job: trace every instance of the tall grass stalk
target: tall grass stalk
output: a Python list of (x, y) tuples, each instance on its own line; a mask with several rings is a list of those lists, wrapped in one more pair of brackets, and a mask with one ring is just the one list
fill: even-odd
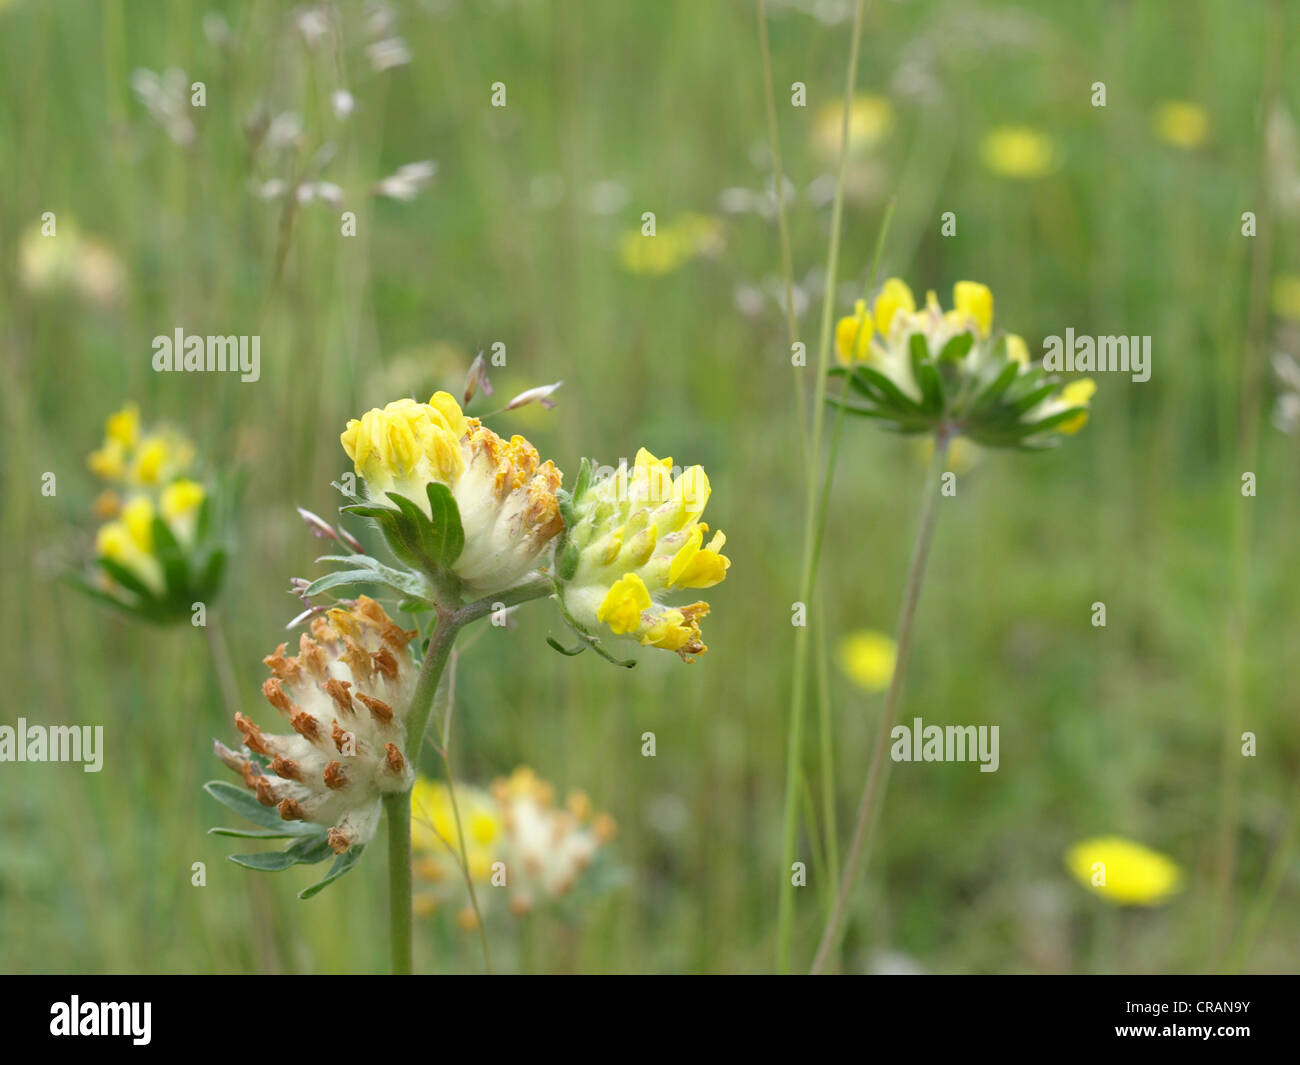
[[(1214, 939), (1213, 955), (1216, 965), (1222, 961), (1233, 934), (1238, 837), (1240, 816), (1242, 757), (1239, 749), (1245, 716), (1248, 612), (1253, 503), (1242, 496), (1234, 500), (1231, 546), (1232, 592), (1227, 620), (1225, 660), (1225, 710), (1222, 743), (1218, 838), (1215, 868), (1216, 899), (1219, 922)], [(1228, 473), (1234, 481), (1242, 472), (1255, 470), (1259, 449), (1259, 411), (1261, 400), (1261, 356), (1267, 319), (1267, 302), (1273, 235), (1267, 121), (1278, 101), (1281, 66), (1281, 5), (1275, 1), (1269, 5), (1265, 33), (1259, 165), (1262, 185), (1258, 211), (1258, 235), (1254, 240), (1250, 268), (1249, 300), (1242, 358), (1235, 468)]]
[[(845, 87), (841, 128), (841, 147), (832, 212), (824, 298), (818, 347), (817, 374), (814, 393), (806, 486), (804, 540), (799, 601), (807, 606), (812, 594), (815, 568), (819, 461), (837, 277), (851, 108), (856, 77), (861, 27), (866, 5), (865, 0), (857, 0)], [(777, 964), (780, 971), (789, 972), (793, 927), (794, 885), (790, 874), (796, 845), (807, 674), (809, 630), (806, 624), (795, 628), (794, 662), (787, 739), (787, 761), (782, 836), (781, 890), (779, 900), (777, 938)]]

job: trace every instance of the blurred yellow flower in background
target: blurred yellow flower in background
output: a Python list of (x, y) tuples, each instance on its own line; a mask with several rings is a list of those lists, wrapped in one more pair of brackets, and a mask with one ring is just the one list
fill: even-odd
[[(491, 884), (494, 873), (500, 872), (510, 912), (520, 916), (542, 903), (553, 903), (570, 894), (616, 831), (614, 821), (608, 814), (596, 812), (586, 793), (571, 791), (563, 808), (556, 807), (555, 787), (522, 765), (508, 777), (495, 780), (490, 789), (457, 783), (455, 808), (447, 784), (419, 778), (412, 792), (412, 846), (417, 858), (413, 870), (419, 885), (414, 901), (416, 915), (427, 916), (446, 906), (455, 906), (458, 925), (467, 930), (478, 927), (460, 864), (461, 841), (454, 810), (459, 809), (470, 878), (479, 889)], [(479, 908), (488, 913), (496, 903), (497, 891), (475, 890)]]
[(125, 271), (119, 258), (107, 245), (95, 239), (81, 236), (74, 220), (60, 215), (54, 235), (45, 235), (40, 224), (31, 227), (22, 235), (18, 250), (18, 277), (23, 289), (29, 293), (42, 296), (71, 291), (95, 306), (107, 308), (119, 302), (125, 288)]
[[(850, 156), (864, 154), (886, 139), (893, 126), (894, 118), (893, 106), (886, 97), (870, 94), (858, 94), (852, 100), (849, 110), (848, 146)], [(814, 117), (812, 139), (817, 154), (828, 163), (838, 162), (840, 153), (844, 111), (843, 100), (837, 99), (822, 106)]]
[(1293, 320), (1300, 321), (1300, 276), (1292, 275), (1281, 275), (1274, 279), (1271, 289), (1271, 302), (1273, 311), (1281, 317)]
[(1113, 904), (1150, 906), (1162, 903), (1182, 888), (1182, 871), (1171, 859), (1139, 843), (1116, 835), (1087, 839), (1076, 844), (1066, 852), (1065, 863), (1068, 870), (1084, 887)]
[(1151, 123), (1153, 131), (1159, 139), (1172, 146), (1186, 150), (1198, 148), (1207, 141), (1209, 130), (1209, 116), (1203, 107), (1187, 101), (1169, 100), (1160, 103), (1152, 110)]
[(895, 642), (890, 636), (877, 631), (864, 629), (849, 633), (840, 640), (837, 651), (838, 665), (854, 684), (868, 692), (878, 692), (888, 688), (894, 672), (897, 650)]
[(995, 128), (986, 134), (981, 143), (980, 154), (984, 165), (996, 175), (1017, 180), (1031, 180), (1044, 177), (1055, 171), (1059, 164), (1059, 154), (1051, 137), (1030, 127), (1021, 125), (1003, 125)]
[(657, 226), (654, 236), (644, 234), (639, 227), (626, 231), (619, 242), (619, 261), (627, 272), (638, 275), (659, 276), (673, 272), (695, 257), (716, 255), (723, 247), (724, 241), (721, 221), (713, 216), (689, 212), (670, 223)]
[(93, 514), (104, 522), (95, 535), (95, 560), (102, 571), (91, 593), (153, 621), (174, 621), (188, 615), (194, 601), (205, 601), (219, 590), (226, 552), (209, 525), (200, 527), (210, 489), (191, 476), (195, 462), (195, 447), (183, 433), (167, 425), (142, 426), (138, 405), (129, 402), (105, 419), (103, 444), (87, 457), (88, 469), (111, 486), (100, 493), (93, 505)]

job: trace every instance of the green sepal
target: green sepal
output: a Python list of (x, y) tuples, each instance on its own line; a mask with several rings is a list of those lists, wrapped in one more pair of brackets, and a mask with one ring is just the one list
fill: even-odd
[(337, 856), (326, 875), (323, 879), (299, 892), (298, 898), (304, 900), (313, 897), (332, 883), (347, 873), (359, 859), (364, 849), (364, 844), (353, 845), (346, 853)]
[(320, 827), (297, 821), (287, 821), (281, 818), (275, 807), (264, 806), (248, 791), (224, 781), (210, 781), (202, 785), (205, 791), (224, 806), (266, 829), (273, 829), (289, 836), (307, 836), (318, 834)]
[(567, 581), (572, 579), (576, 573), (580, 560), (580, 552), (576, 544), (567, 541), (556, 559), (556, 572), (559, 579)]

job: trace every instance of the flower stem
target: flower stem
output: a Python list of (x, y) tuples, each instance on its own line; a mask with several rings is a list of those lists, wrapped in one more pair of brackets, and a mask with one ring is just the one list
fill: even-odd
[(411, 863), (410, 790), (400, 793), (388, 794), (382, 799), (388, 833), (389, 899), (391, 972), (396, 975), (409, 975), (412, 971), (412, 886)]
[(838, 266), (849, 130), (848, 126), (855, 81), (865, 0), (857, 0), (844, 95), (840, 161), (832, 210), (825, 293), (820, 330), (806, 481), (805, 524), (799, 600), (805, 607), (805, 625), (796, 627), (788, 730), (784, 812), (782, 827), (782, 857), (777, 936), (777, 965), (780, 972), (789, 972), (793, 929), (794, 887), (791, 876), (798, 830), (802, 770), (803, 720), (807, 698), (808, 630), (806, 611), (813, 589), (817, 551), (815, 541), (821, 441)]
[(857, 876), (858, 864), (863, 857), (884, 796), (890, 765), (885, 755), (900, 703), (901, 693), (912, 641), (914, 621), (936, 522), (939, 496), (935, 482), (946, 461), (949, 439), (941, 433), (935, 442), (934, 457), (926, 477), (919, 530), (908, 573), (898, 627), (896, 663), (880, 721), (871, 762), (859, 805), (857, 820), (836, 900), (817, 951), (811, 971), (815, 975), (822, 971), (831, 952), (837, 947), (846, 904)]
[[(420, 752), (432, 707), (457, 634), (467, 624), (488, 614), (498, 606), (506, 607), (551, 594), (552, 584), (548, 577), (534, 575), (513, 588), (455, 608), (439, 607), (437, 621), (427, 649), (406, 718), (407, 756), (413, 769), (418, 770)], [(409, 789), (401, 793), (384, 796), (384, 807), (388, 830), (388, 840), (391, 962), (393, 974), (409, 974), (412, 970), (412, 944), (411, 793)]]

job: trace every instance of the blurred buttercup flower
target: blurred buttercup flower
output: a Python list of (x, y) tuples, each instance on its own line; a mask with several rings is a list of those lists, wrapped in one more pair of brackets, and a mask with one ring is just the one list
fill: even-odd
[(839, 666), (854, 684), (868, 692), (882, 691), (889, 687), (894, 671), (897, 652), (896, 644), (892, 637), (877, 631), (864, 629), (849, 633), (840, 640), (837, 655)]
[(157, 622), (175, 622), (189, 617), (195, 603), (209, 603), (219, 589), (228, 552), (213, 531), (212, 502), (207, 485), (193, 477), (194, 447), (185, 436), (171, 427), (142, 428), (137, 405), (129, 403), (106, 419), (104, 443), (88, 457), (89, 469), (112, 486), (95, 501), (95, 515), (105, 519), (95, 536), (95, 561), (102, 573), (95, 584), (78, 575), (69, 575), (73, 583), (96, 598), (142, 618)]
[(695, 257), (702, 255), (716, 255), (723, 245), (722, 225), (719, 219), (705, 214), (687, 213), (670, 223), (657, 227), (655, 235), (644, 235), (639, 227), (624, 232), (619, 245), (619, 260), (624, 269), (633, 274), (655, 276), (673, 272)]
[(643, 645), (675, 651), (688, 663), (706, 650), (699, 623), (710, 612), (703, 600), (683, 606), (666, 605), (663, 600), (677, 590), (709, 588), (723, 581), (731, 561), (721, 553), (726, 537), (700, 521), (711, 490), (703, 467), (693, 466), (673, 478), (671, 458), (658, 459), (642, 447), (629, 474), (624, 463), (614, 475), (594, 479), (590, 464), (584, 461), (572, 498), (563, 501), (567, 536), (556, 566), (562, 605), (578, 631), (590, 638), (603, 633), (635, 639)]
[[(497, 779), (489, 790), (456, 784), (456, 805), (460, 811), (469, 875), (477, 887), (490, 885), (495, 864), (504, 875), (504, 891), (482, 890), (475, 892), (481, 909), (489, 912), (495, 900), (504, 894), (510, 912), (518, 916), (569, 897), (578, 889), (596, 889), (590, 872), (602, 849), (614, 835), (614, 822), (608, 815), (594, 811), (591, 801), (583, 792), (571, 791), (564, 807), (555, 806), (555, 789), (526, 767), (519, 767), (507, 778)], [(461, 927), (474, 928), (476, 921), (460, 865), (461, 838), (447, 785), (421, 778), (412, 793), (414, 869), (418, 882), (415, 904), (417, 912), (426, 915), (441, 909), (454, 908)]]
[[(894, 118), (893, 107), (887, 97), (870, 94), (858, 94), (853, 97), (849, 110), (848, 147), (851, 156), (859, 156), (868, 152), (884, 140), (892, 129)], [(843, 129), (844, 107), (842, 100), (835, 100), (826, 104), (818, 110), (814, 119), (812, 138), (815, 149), (824, 161), (834, 164), (839, 159)]]
[(1054, 141), (1050, 136), (1029, 126), (1019, 125), (998, 126), (986, 134), (981, 143), (980, 154), (985, 167), (998, 176), (1016, 180), (1034, 180), (1050, 175), (1059, 167), (1059, 155)]
[(877, 420), (884, 428), (901, 433), (942, 435), (947, 442), (962, 436), (982, 446), (1037, 449), (1058, 443), (1062, 434), (1073, 434), (1085, 425), (1095, 385), (1086, 377), (1062, 386), (1029, 361), (1028, 348), (1019, 336), (993, 333), (993, 295), (986, 285), (963, 280), (954, 285), (953, 308), (945, 311), (932, 291), (920, 310), (909, 287), (896, 277), (885, 281), (870, 308), (858, 300), (853, 314), (839, 321), (835, 336), (837, 365), (830, 373), (848, 379), (847, 394), (828, 398), (851, 412)]
[(218, 742), (213, 746), (218, 757), (240, 776), (262, 806), (273, 807), (282, 820), (324, 826), (324, 841), (332, 852), (339, 855), (372, 839), (381, 815), (383, 794), (406, 792), (415, 778), (406, 749), (406, 715), (417, 674), (406, 648), (417, 633), (397, 626), (378, 603), (362, 595), (349, 609), (336, 608), (312, 620), (311, 635), (302, 633), (297, 656), (287, 657), (284, 643), (263, 660), (274, 675), (263, 684), (263, 697), (286, 717), (293, 732), (277, 735), (267, 733), (240, 712), (234, 718), (248, 754), (234, 752)]
[[(372, 503), (394, 500), (398, 510), (363, 505), (352, 510), (379, 520), (395, 555), (427, 572), (447, 568), (470, 592), (482, 596), (508, 587), (541, 564), (552, 540), (563, 528), (558, 495), (562, 476), (550, 460), (542, 462), (535, 448), (521, 435), (504, 440), (475, 418), (466, 418), (456, 400), (447, 392), (437, 392), (426, 404), (403, 398), (350, 421), (340, 439)], [(432, 525), (417, 536), (403, 532), (403, 524), (423, 516)], [(446, 507), (454, 508), (455, 523)]]
[(1204, 108), (1192, 102), (1180, 100), (1167, 100), (1159, 103), (1153, 110), (1151, 116), (1152, 130), (1160, 140), (1174, 147), (1186, 150), (1192, 150), (1205, 144), (1208, 138), (1210, 124), (1208, 114)]
[(1119, 836), (1090, 838), (1076, 844), (1066, 852), (1065, 866), (1081, 885), (1112, 904), (1150, 906), (1161, 904), (1182, 888), (1183, 872), (1172, 859), (1141, 844)]

